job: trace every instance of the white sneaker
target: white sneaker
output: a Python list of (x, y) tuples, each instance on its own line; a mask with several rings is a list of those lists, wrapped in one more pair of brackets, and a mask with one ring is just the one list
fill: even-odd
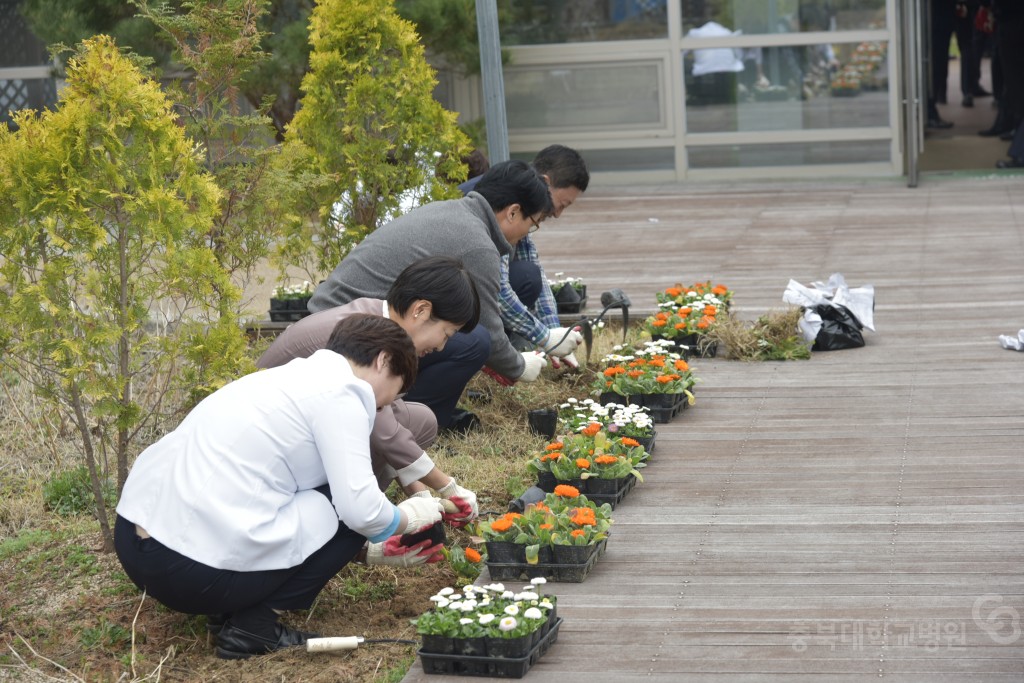
[(1018, 333), (1018, 340), (1022, 342), (1024, 342), (1024, 329), (1020, 329)]

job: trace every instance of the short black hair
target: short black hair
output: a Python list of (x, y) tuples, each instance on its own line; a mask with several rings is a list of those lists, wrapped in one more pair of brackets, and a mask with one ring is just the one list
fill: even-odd
[(353, 314), (338, 322), (329, 338), (326, 348), (343, 356), (352, 364), (366, 367), (371, 366), (379, 354), (383, 352), (387, 354), (390, 373), (403, 379), (402, 392), (409, 391), (416, 378), (418, 363), (415, 348), (410, 337), (398, 323), (378, 315), (368, 314)]
[(585, 192), (589, 184), (590, 175), (583, 158), (576, 150), (562, 145), (555, 144), (547, 147), (538, 152), (532, 163), (533, 168), (541, 175), (546, 175), (552, 187), (557, 189), (571, 187), (577, 188), (581, 192)]
[(526, 162), (519, 160), (508, 160), (491, 166), (484, 174), (476, 185), (474, 191), (482, 195), (488, 202), (493, 211), (497, 212), (513, 204), (519, 204), (526, 215), (534, 215), (541, 212), (547, 215), (553, 211), (553, 204), (547, 184), (541, 176)]
[(478, 292), (475, 283), (461, 260), (447, 256), (433, 256), (420, 259), (407, 266), (398, 276), (389, 289), (386, 298), (388, 304), (403, 316), (417, 300), (430, 301), (432, 308), (431, 318), (461, 325), (460, 332), (471, 332), (479, 322), (480, 306)]

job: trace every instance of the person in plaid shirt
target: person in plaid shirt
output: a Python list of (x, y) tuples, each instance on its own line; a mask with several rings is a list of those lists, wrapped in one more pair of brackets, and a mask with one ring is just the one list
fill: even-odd
[[(512, 255), (502, 256), (499, 308), (506, 333), (516, 348), (527, 350), (537, 347), (549, 355), (553, 367), (560, 367), (563, 363), (571, 367), (578, 367), (573, 351), (582, 340), (581, 333), (561, 326), (556, 303), (540, 262), (538, 250), (528, 234), (516, 244)], [(589, 187), (589, 173), (580, 154), (573, 149), (560, 145), (552, 145), (540, 151), (533, 160), (532, 167), (548, 182), (554, 210), (547, 216), (557, 218)], [(530, 232), (539, 229), (539, 223)]]

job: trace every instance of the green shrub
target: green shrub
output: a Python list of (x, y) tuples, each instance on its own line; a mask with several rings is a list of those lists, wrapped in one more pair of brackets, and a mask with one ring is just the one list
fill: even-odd
[[(43, 500), (47, 509), (65, 517), (94, 513), (94, 499), (87, 467), (81, 466), (74, 469), (62, 472), (49, 479), (43, 486)], [(117, 498), (115, 485), (105, 480), (102, 485), (105, 504), (109, 508), (114, 508)]]

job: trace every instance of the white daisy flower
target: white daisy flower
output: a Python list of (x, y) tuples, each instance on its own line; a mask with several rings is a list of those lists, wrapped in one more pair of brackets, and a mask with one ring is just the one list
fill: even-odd
[(507, 632), (515, 629), (518, 623), (514, 616), (505, 616), (499, 623), (499, 629), (504, 632)]
[(487, 613), (479, 615), (478, 620), (481, 625), (486, 625), (492, 622), (496, 617), (496, 615), (490, 613)]
[(528, 619), (542, 619), (546, 618), (542, 611), (536, 607), (530, 607), (524, 611), (523, 616)]
[(505, 607), (503, 611), (508, 615), (515, 616), (519, 614), (519, 608), (517, 604), (512, 604)]

